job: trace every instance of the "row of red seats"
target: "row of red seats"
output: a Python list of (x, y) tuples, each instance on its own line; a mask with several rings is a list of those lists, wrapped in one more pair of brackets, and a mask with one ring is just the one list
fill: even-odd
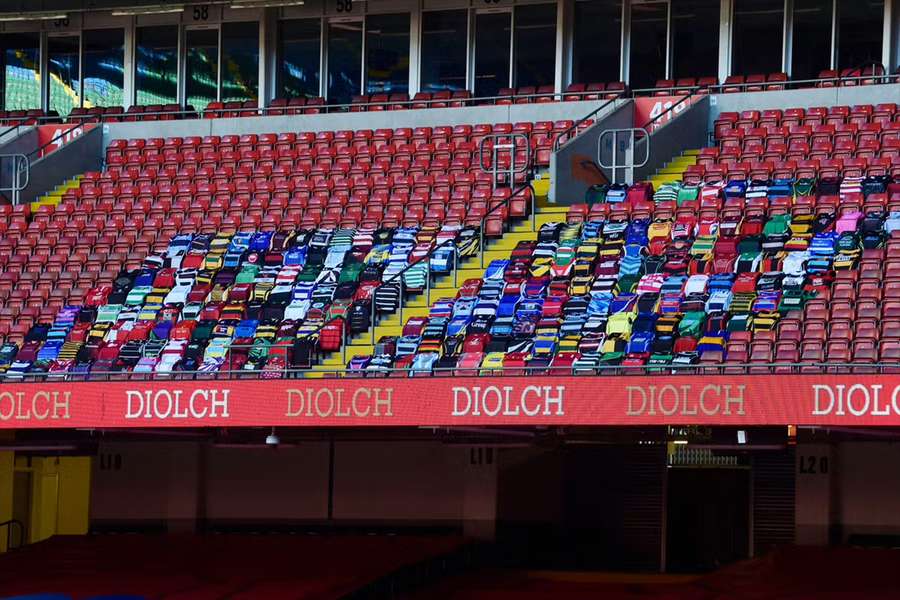
[[(335, 164), (343, 163), (351, 167), (362, 163), (373, 164), (380, 158), (393, 163), (399, 159), (418, 160), (474, 161), (479, 144), (489, 135), (522, 134), (529, 136), (537, 165), (548, 165), (554, 139), (567, 135), (572, 121), (560, 121), (555, 123), (519, 124), (482, 125), (439, 128), (422, 128), (419, 136), (413, 138), (414, 130), (407, 128), (403, 135), (375, 138), (375, 132), (368, 130), (368, 136), (348, 131), (254, 136), (217, 136), (142, 140), (138, 141), (114, 140), (107, 149), (107, 163), (111, 166), (128, 168), (150, 166), (160, 168), (190, 165), (219, 167), (255, 166), (298, 165), (330, 167)], [(493, 143), (489, 141), (484, 148), (489, 151)], [(524, 156), (524, 146), (516, 153)], [(472, 166), (460, 165), (464, 170)], [(444, 130), (439, 134), (432, 132)]]
[(706, 162), (688, 167), (685, 171), (682, 178), (685, 183), (698, 184), (702, 182), (711, 183), (732, 180), (794, 179), (824, 177), (853, 177), (895, 175), (900, 174), (900, 156), (867, 159), (863, 157), (819, 159), (785, 160), (757, 160), (729, 159), (728, 155), (715, 157), (715, 162)]
[(707, 151), (700, 158), (702, 163), (712, 163), (731, 164), (735, 162), (776, 162), (783, 161), (826, 160), (831, 159), (848, 161), (856, 159), (865, 160), (872, 164), (883, 160), (887, 166), (900, 154), (900, 141), (891, 138), (883, 143), (876, 140), (864, 141), (858, 145), (852, 141), (842, 141), (834, 143), (827, 141), (816, 142), (811, 146), (805, 142), (793, 142), (789, 145), (779, 142), (772, 142), (765, 144), (749, 144), (745, 146), (729, 146), (715, 152)]
[(59, 114), (55, 111), (50, 111), (49, 113), (39, 109), (32, 109), (30, 110), (0, 110), (0, 126), (5, 127), (27, 126), (34, 125), (45, 122), (59, 122)]
[(357, 112), (395, 110), (458, 107), (467, 106), (472, 97), (471, 91), (465, 90), (442, 90), (434, 92), (422, 92), (416, 93), (411, 101), (409, 95), (405, 93), (381, 93), (354, 95), (351, 100), (350, 111)]
[[(900, 211), (900, 193), (891, 194), (872, 194), (863, 198), (861, 194), (805, 196), (795, 198), (779, 197), (770, 199), (763, 197), (746, 199), (740, 198), (730, 198), (726, 200), (716, 197), (707, 197), (700, 200), (687, 201), (678, 206), (674, 201), (655, 202), (644, 200), (632, 200), (614, 204), (598, 203), (591, 206), (584, 204), (572, 205), (567, 211), (566, 220), (569, 224), (590, 221), (622, 221), (638, 219), (663, 220), (695, 215), (700, 219), (724, 221), (739, 221), (744, 218), (765, 217), (789, 213), (793, 216), (828, 213), (836, 215), (856, 211), (884, 210), (889, 212)], [(889, 239), (887, 247), (893, 257), (893, 252), (900, 251), (900, 242)]]
[(882, 125), (882, 123), (868, 123), (861, 126), (854, 123), (835, 125), (830, 124), (813, 126), (801, 125), (788, 127), (782, 126), (772, 126), (743, 129), (727, 129), (720, 132), (719, 144), (722, 149), (730, 146), (741, 148), (751, 145), (764, 146), (774, 143), (791, 145), (795, 143), (810, 144), (821, 142), (838, 144), (842, 142), (856, 144), (869, 143), (886, 143), (900, 139), (900, 120)]
[(563, 99), (567, 101), (577, 101), (579, 100), (592, 101), (603, 99), (612, 99), (626, 92), (628, 86), (623, 82), (594, 82), (592, 83), (573, 83), (567, 86)]
[[(426, 127), (387, 129), (340, 130), (336, 131), (267, 133), (259, 134), (195, 136), (122, 140), (112, 140), (108, 148), (119, 150), (133, 149), (182, 150), (192, 149), (198, 151), (210, 150), (277, 149), (308, 149), (319, 146), (340, 148), (351, 145), (379, 145), (393, 143), (459, 143), (493, 134), (503, 135), (510, 134), (545, 135), (560, 134), (569, 130), (575, 123), (571, 120), (560, 120), (554, 122), (546, 121)], [(593, 123), (588, 122), (580, 125), (579, 131)]]
[(817, 78), (822, 81), (816, 83), (816, 87), (824, 88), (842, 86), (870, 85), (878, 83), (886, 83), (885, 79), (889, 81), (900, 81), (900, 77), (895, 76), (885, 78), (886, 72), (883, 65), (879, 64), (861, 68), (845, 68), (840, 70), (828, 69), (820, 71)]
[(821, 160), (833, 159), (846, 161), (856, 159), (865, 160), (871, 165), (877, 164), (889, 166), (900, 150), (900, 140), (893, 138), (882, 141), (876, 140), (867, 140), (857, 143), (851, 140), (831, 141), (817, 141), (811, 145), (804, 141), (796, 141), (786, 144), (782, 142), (752, 143), (740, 145), (728, 145), (722, 148), (713, 148), (703, 149), (698, 156), (698, 164), (705, 164), (765, 161), (769, 162), (790, 161)]
[(717, 139), (727, 132), (736, 130), (743, 131), (754, 129), (809, 127), (817, 128), (825, 126), (842, 127), (846, 126), (859, 128), (872, 127), (890, 128), (893, 122), (900, 121), (900, 114), (895, 103), (883, 103), (874, 106), (869, 104), (864, 105), (823, 107), (797, 108), (760, 110), (748, 110), (741, 112), (721, 112), (714, 122), (714, 132)]

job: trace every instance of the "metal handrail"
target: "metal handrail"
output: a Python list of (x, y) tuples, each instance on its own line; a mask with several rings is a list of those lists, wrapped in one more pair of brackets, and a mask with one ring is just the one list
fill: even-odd
[(554, 153), (558, 150), (575, 137), (569, 138), (567, 137), (579, 127), (590, 120), (597, 114), (603, 111), (609, 106), (622, 99), (627, 98), (629, 93), (627, 90), (624, 90), (614, 97), (609, 99), (600, 106), (596, 108), (583, 117), (579, 119), (569, 127), (557, 135), (554, 141)]
[(669, 113), (676, 110), (680, 106), (695, 96), (700, 95), (699, 93), (702, 88), (694, 87), (690, 94), (684, 95), (676, 102), (656, 116), (652, 118), (642, 125), (642, 128), (646, 129), (664, 117)]
[[(810, 374), (857, 372), (880, 374), (900, 375), (900, 363), (828, 362), (787, 362), (741, 363), (713, 362), (689, 364), (595, 365), (591, 366), (555, 365), (551, 363), (547, 365), (516, 367), (434, 367), (427, 371), (418, 371), (410, 367), (401, 368), (391, 367), (379, 368), (379, 372), (439, 377), (457, 377), (469, 374), (497, 376), (547, 376), (660, 375), (695, 375), (700, 371), (709, 374), (772, 375), (774, 369), (785, 370), (784, 374), (801, 374), (808, 369)], [(301, 368), (289, 367), (275, 371), (268, 371), (264, 368), (251, 370), (229, 369), (214, 371), (181, 371), (136, 373), (132, 371), (93, 371), (83, 374), (67, 372), (34, 374), (30, 373), (20, 374), (21, 379), (9, 379), (0, 384), (0, 390), (4, 384), (33, 383), (52, 381), (71, 382), (84, 381), (209, 379), (218, 380), (240, 379), (266, 372), (276, 372), (287, 378), (303, 378), (304, 374), (312, 372), (312, 367)], [(360, 376), (364, 372), (343, 367), (330, 369), (317, 369), (315, 373), (337, 378)]]
[[(10, 154), (0, 155), (0, 159), (5, 158), (11, 158), (13, 163), (11, 176), (12, 180), (9, 187), (0, 188), (1, 192), (11, 192), (12, 196), (10, 200), (13, 205), (19, 204), (20, 194), (28, 185), (30, 180), (30, 161), (28, 155), (18, 153), (16, 154)], [(24, 181), (22, 181), (22, 173), (24, 173)]]
[(846, 87), (841, 84), (848, 82), (858, 82), (866, 80), (879, 80), (871, 85), (889, 84), (898, 75), (886, 73), (882, 75), (839, 76), (830, 78), (801, 79), (769, 82), (716, 84), (707, 88), (710, 93), (726, 93), (726, 89), (737, 89), (745, 93), (749, 87), (763, 87), (763, 91), (771, 91), (765, 89), (771, 86), (776, 86), (780, 89), (806, 89), (821, 88), (823, 83), (835, 83), (837, 87)]
[[(630, 168), (632, 183), (634, 169), (645, 166), (649, 160), (650, 147), (649, 143), (650, 133), (645, 127), (633, 127), (629, 128), (604, 129), (597, 138), (597, 165), (602, 168), (610, 170), (612, 183), (616, 183), (616, 174), (619, 169), (625, 169), (627, 182)], [(630, 134), (630, 146), (632, 151), (631, 164), (617, 164), (618, 146), (620, 133)], [(612, 135), (612, 162), (607, 165), (603, 161), (604, 140), (608, 135)], [(640, 140), (648, 140), (643, 159), (639, 162), (634, 161), (634, 152)], [(639, 132), (644, 134), (638, 137)]]
[(26, 155), (29, 157), (36, 155), (40, 158), (44, 150), (53, 145), (59, 140), (69, 135), (74, 131), (79, 129), (83, 130), (85, 126), (90, 123), (80, 123), (78, 124), (70, 124), (74, 126), (62, 132), (58, 135), (29, 153)]
[[(25, 544), (26, 538), (26, 529), (24, 524), (19, 519), (10, 519), (0, 523), (0, 528), (6, 527), (7, 531), (6, 546), (7, 551), (20, 548)], [(13, 546), (11, 542), (12, 538), (12, 531), (14, 525), (18, 528), (19, 534), (19, 542), (17, 545)]]

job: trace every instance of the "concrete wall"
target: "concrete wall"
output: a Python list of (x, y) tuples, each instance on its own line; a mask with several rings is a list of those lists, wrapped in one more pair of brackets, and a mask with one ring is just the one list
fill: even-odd
[[(303, 442), (294, 447), (221, 447), (192, 442), (101, 443), (93, 474), (91, 517), (94, 525), (115, 524), (162, 526), (171, 531), (195, 528), (201, 518), (214, 525), (280, 523), (305, 523), (431, 525), (458, 526), (477, 536), (492, 537), (496, 508), (496, 463), (473, 463), (470, 459), (470, 447), (447, 445), (430, 441), (342, 441), (334, 443), (334, 461), (331, 465), (329, 442)], [(332, 490), (329, 511), (329, 486)]]
[(797, 446), (796, 493), (796, 544), (825, 545), (829, 543), (848, 543), (854, 536), (869, 535), (900, 536), (900, 443), (881, 441), (863, 442), (856, 441), (834, 444), (801, 444)]
[(739, 112), (745, 110), (783, 109), (792, 107), (829, 106), (837, 105), (874, 104), (889, 102), (897, 102), (900, 97), (900, 84), (823, 88), (811, 88), (807, 89), (726, 94), (717, 94), (710, 97), (710, 116), (709, 128), (721, 112)]
[(111, 123), (102, 125), (104, 149), (112, 139), (182, 136), (198, 136), (255, 133), (274, 133), (308, 131), (349, 130), (428, 126), (529, 121), (552, 121), (566, 119), (579, 119), (604, 103), (605, 101), (555, 102), (554, 103), (419, 109), (412, 110), (338, 113), (307, 115), (248, 117), (225, 119), (198, 119), (178, 121)]
[(796, 449), (795, 540), (796, 544), (809, 545), (828, 545), (831, 525), (836, 519), (835, 480), (829, 472), (834, 470), (835, 465), (833, 447), (827, 444), (799, 444)]
[(21, 195), (22, 202), (29, 202), (33, 201), (65, 180), (77, 174), (92, 170), (98, 170), (102, 163), (102, 150), (101, 146), (102, 136), (99, 128), (95, 128), (86, 132), (74, 140), (44, 157), (35, 160), (31, 163), (29, 183)]
[[(551, 156), (550, 169), (551, 177), (550, 202), (567, 205), (584, 202), (585, 192), (593, 184), (599, 182), (596, 178), (598, 139), (603, 131), (610, 129), (628, 128), (633, 126), (633, 103), (629, 100), (614, 103), (605, 111), (595, 117), (595, 123), (576, 138), (569, 141)], [(611, 180), (610, 174), (604, 170), (604, 175)]]
[(206, 518), (218, 521), (235, 521), (261, 519), (270, 520), (314, 520), (327, 518), (328, 490), (328, 442), (309, 442), (297, 447), (286, 447), (273, 450), (266, 448), (239, 449), (227, 447), (210, 447), (207, 451)]
[[(33, 127), (28, 127), (6, 130), (0, 140), (0, 154), (7, 155), (23, 154), (27, 155), (35, 150), (38, 144), (38, 138), (37, 129)], [(0, 188), (9, 189), (12, 185), (15, 160), (11, 158), (0, 159)], [(11, 199), (11, 192), (1, 192), (6, 197)]]
[(900, 448), (900, 444), (883, 442), (854, 442), (840, 444), (836, 450), (836, 464), (832, 474), (839, 489), (835, 511), (838, 515), (842, 541), (847, 541), (853, 535), (885, 535), (900, 536)]

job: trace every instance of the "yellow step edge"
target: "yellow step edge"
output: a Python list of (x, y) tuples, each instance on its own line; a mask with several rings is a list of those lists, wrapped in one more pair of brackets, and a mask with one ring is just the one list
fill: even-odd
[[(455, 297), (459, 290), (459, 286), (467, 279), (482, 278), (485, 268), (492, 260), (509, 258), (511, 252), (521, 240), (536, 240), (537, 232), (532, 230), (532, 222), (530, 218), (517, 222), (501, 238), (485, 240), (484, 267), (480, 264), (479, 257), (467, 257), (460, 266), (456, 278), (458, 285), (454, 285), (453, 274), (445, 275), (437, 279), (431, 289), (431, 303), (443, 297)], [(344, 356), (349, 360), (356, 355), (365, 356), (374, 353), (371, 330), (351, 339), (343, 352), (332, 353), (303, 375), (309, 378), (320, 378), (326, 375), (328, 371), (344, 367)], [(402, 320), (399, 311), (381, 318), (375, 326), (374, 333), (375, 340), (385, 336), (399, 337), (407, 319), (414, 316), (428, 316), (431, 307), (425, 304), (427, 299), (423, 293), (412, 298), (403, 305)], [(536, 229), (547, 222), (564, 222), (568, 206), (544, 205), (538, 208), (535, 217)]]

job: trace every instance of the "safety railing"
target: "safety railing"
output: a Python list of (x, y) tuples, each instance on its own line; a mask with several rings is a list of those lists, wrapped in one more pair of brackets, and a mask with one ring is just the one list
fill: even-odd
[[(535, 104), (560, 101), (581, 100), (585, 92), (560, 92), (506, 96), (488, 96), (446, 99), (402, 100), (348, 103), (314, 104), (310, 105), (226, 108), (207, 108), (200, 110), (188, 107), (177, 110), (130, 112), (125, 111), (105, 114), (78, 115), (69, 117), (51, 115), (28, 118), (36, 124), (86, 124), (139, 122), (150, 117), (160, 120), (199, 120), (221, 118), (236, 115), (241, 117), (293, 116), (338, 113), (369, 112), (373, 109), (395, 110), (421, 108), (454, 108), (480, 106), (502, 106)], [(616, 98), (627, 95), (627, 90), (617, 92)], [(597, 92), (606, 97), (609, 92)], [(20, 124), (15, 127), (26, 127), (30, 125)], [(0, 127), (4, 121), (0, 119)]]
[[(629, 375), (637, 376), (664, 375), (757, 375), (844, 374), (849, 373), (900, 376), (900, 363), (832, 362), (781, 362), (747, 363), (705, 362), (631, 365), (627, 364), (550, 364), (518, 367), (493, 365), (405, 367), (368, 366), (357, 369), (345, 367), (316, 370), (317, 375), (336, 378), (370, 376), (400, 377), (523, 376), (614, 376)], [(123, 370), (78, 372), (23, 373), (14, 376), (4, 375), (0, 386), (12, 383), (32, 383), (94, 381), (207, 380), (285, 378), (303, 378), (312, 371), (310, 367), (296, 367), (288, 365), (279, 368), (255, 367), (251, 369), (233, 369), (223, 364), (224, 368), (213, 370), (180, 370), (136, 372)], [(435, 353), (435, 360), (441, 356)]]
[[(634, 169), (642, 167), (649, 161), (650, 151), (650, 133), (645, 127), (635, 128), (626, 128), (608, 129), (601, 132), (597, 139), (597, 163), (601, 168), (609, 170), (611, 175), (611, 183), (619, 183), (617, 175), (620, 170), (625, 170), (625, 183), (632, 184)], [(639, 160), (634, 155), (639, 141), (647, 139), (643, 158)], [(612, 137), (611, 146), (611, 163), (604, 162), (604, 150), (608, 147), (605, 143), (608, 137)], [(621, 164), (618, 160), (620, 148), (625, 154), (625, 160)], [(626, 141), (621, 141), (623, 136)]]
[[(797, 79), (743, 83), (720, 83), (702, 86), (673, 86), (616, 90), (613, 97), (609, 91), (588, 92), (584, 91), (485, 96), (444, 99), (419, 99), (317, 104), (309, 105), (226, 108), (206, 108), (199, 111), (189, 106), (177, 111), (169, 110), (146, 112), (121, 112), (63, 117), (52, 115), (0, 119), (0, 128), (11, 122), (16, 122), (0, 135), (13, 130), (43, 124), (78, 124), (140, 121), (147, 117), (171, 119), (192, 119), (219, 118), (224, 115), (255, 116), (281, 116), (299, 114), (335, 113), (365, 111), (371, 108), (389, 110), (438, 107), (443, 108), (500, 105), (510, 105), (579, 100), (592, 95), (600, 96), (589, 101), (605, 100), (605, 105), (619, 99), (660, 95), (680, 95), (696, 89), (698, 93), (705, 94), (767, 90), (804, 89), (834, 85), (839, 87), (864, 84), (883, 84), (900, 82), (900, 73), (888, 74), (879, 63), (875, 63), (881, 70), (869, 74), (843, 75), (827, 78)], [(579, 121), (576, 126), (600, 111), (602, 107)], [(851, 70), (861, 72), (870, 65)]]
[[(514, 185), (517, 175), (523, 175), (527, 181), (531, 177), (533, 170), (532, 150), (529, 137), (522, 133), (512, 133), (510, 134), (493, 134), (486, 136), (479, 142), (478, 151), (478, 165), (481, 171), (491, 175), (493, 188), (497, 189), (503, 184), (510, 188)], [(530, 212), (532, 231), (536, 230), (535, 196), (532, 192)], [(481, 233), (482, 231), (481, 244), (483, 245), (484, 220), (482, 220)], [(504, 165), (503, 156), (508, 157), (508, 163)], [(486, 156), (490, 163), (484, 164)], [(500, 175), (505, 176), (505, 180), (501, 180)], [(485, 266), (482, 259), (481, 266)]]
[(3, 173), (9, 177), (9, 184), (0, 187), (0, 193), (8, 193), (10, 202), (14, 205), (18, 205), (20, 202), (21, 193), (28, 185), (30, 178), (30, 160), (29, 155), (21, 154), (0, 154), (0, 169), (6, 164), (9, 170), (3, 169)]
[(77, 136), (73, 135), (73, 131), (80, 131), (79, 135), (84, 132), (85, 127), (91, 123), (79, 123), (60, 132), (60, 133), (27, 154), (30, 159), (35, 159), (42, 158), (46, 150), (53, 146), (61, 147), (60, 140), (64, 140), (68, 138), (73, 141)]
[[(844, 87), (856, 85), (876, 85), (900, 82), (900, 73), (889, 74), (880, 63), (864, 63), (860, 66), (849, 71), (854, 74), (843, 75), (839, 74), (833, 77), (747, 82), (723, 83), (701, 86), (671, 86), (656, 88), (638, 88), (631, 90), (633, 96), (677, 95), (696, 89), (702, 94), (718, 94), (725, 93), (788, 90), (835, 87)], [(868, 73), (864, 72), (871, 67), (877, 67)]]
[[(6, 530), (6, 547), (7, 551), (21, 548), (26, 543), (26, 531), (25, 526), (19, 519), (11, 519), (0, 523), (0, 529), (5, 528)], [(18, 543), (12, 544), (13, 530), (18, 531)]]
[(582, 117), (566, 129), (561, 132), (555, 137), (553, 151), (556, 152), (570, 140), (574, 138), (571, 132), (576, 132), (579, 128), (591, 120), (597, 115), (602, 113), (609, 107), (613, 105), (618, 101), (627, 98), (629, 94), (627, 90), (623, 90), (617, 95), (611, 98)]

